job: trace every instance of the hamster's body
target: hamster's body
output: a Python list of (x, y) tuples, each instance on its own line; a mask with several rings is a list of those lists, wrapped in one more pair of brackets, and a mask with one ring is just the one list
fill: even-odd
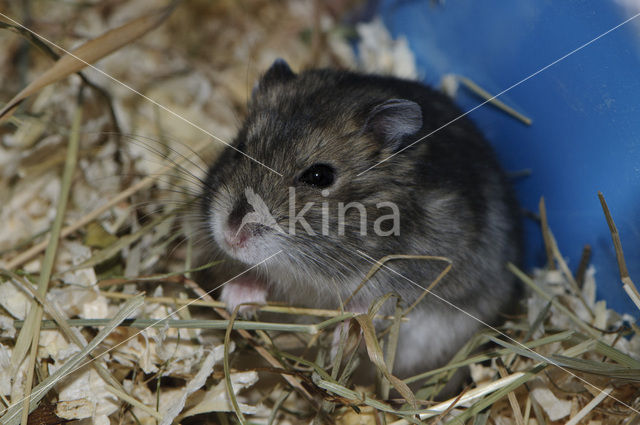
[[(509, 262), (518, 263), (521, 256), (519, 214), (511, 189), (489, 145), (471, 122), (463, 117), (445, 126), (461, 114), (448, 97), (416, 82), (333, 70), (315, 70), (294, 74), (283, 61), (277, 61), (259, 82), (250, 101), (248, 115), (234, 143), (235, 149), (227, 148), (210, 169), (202, 195), (202, 210), (214, 250), (237, 266), (238, 273), (265, 261), (223, 287), (222, 297), (230, 306), (267, 299), (285, 300), (293, 305), (335, 308), (348, 299), (375, 261), (393, 253), (448, 257), (453, 269), (410, 314), (410, 321), (402, 326), (394, 372), (403, 377), (444, 364), (483, 324), (497, 322), (500, 313), (510, 309), (519, 294), (519, 287), (505, 266)], [(431, 260), (397, 260), (387, 263), (345, 307), (362, 312), (376, 299), (390, 292), (397, 293), (410, 306), (447, 264)], [(256, 194), (273, 218), (272, 225), (249, 214), (261, 213)], [(366, 212), (366, 232), (362, 234), (362, 211)], [(399, 222), (389, 218), (397, 212)], [(347, 209), (343, 208), (350, 203), (360, 204)]]

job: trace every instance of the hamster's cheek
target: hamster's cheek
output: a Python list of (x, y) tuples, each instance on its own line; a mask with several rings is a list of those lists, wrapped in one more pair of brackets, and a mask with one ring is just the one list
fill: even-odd
[(264, 234), (266, 235), (254, 236), (241, 248), (232, 248), (225, 241), (223, 249), (234, 258), (250, 266), (264, 262), (268, 266), (271, 262), (271, 258), (276, 256), (285, 248), (280, 246), (276, 241), (272, 234)]
[(217, 246), (226, 251), (225, 247), (224, 234), (226, 227), (225, 223), (227, 220), (231, 206), (231, 202), (228, 196), (223, 196), (219, 194), (210, 200), (210, 208), (206, 215), (207, 227), (210, 232), (210, 234)]
[(224, 226), (221, 213), (216, 211), (209, 214), (208, 217), (208, 227), (210, 231), (210, 234), (213, 238), (216, 244), (219, 247), (224, 250)]

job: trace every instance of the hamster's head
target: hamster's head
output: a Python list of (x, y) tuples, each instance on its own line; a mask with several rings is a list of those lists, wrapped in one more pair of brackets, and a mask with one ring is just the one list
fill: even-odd
[(226, 149), (210, 169), (203, 193), (202, 210), (210, 236), (225, 253), (249, 266), (274, 256), (264, 264), (265, 271), (315, 282), (326, 280), (328, 273), (336, 280), (347, 279), (371, 267), (356, 251), (361, 250), (372, 256), (385, 255), (395, 247), (403, 246), (411, 224), (402, 214), (412, 207), (418, 160), (415, 147), (409, 145), (421, 135), (423, 116), (419, 103), (401, 97), (375, 78), (342, 71), (316, 70), (295, 74), (284, 61), (278, 60), (263, 76), (254, 90), (246, 119), (232, 147)]

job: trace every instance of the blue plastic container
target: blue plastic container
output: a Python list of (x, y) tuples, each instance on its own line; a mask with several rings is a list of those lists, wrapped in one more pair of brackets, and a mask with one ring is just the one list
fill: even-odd
[[(622, 288), (610, 234), (596, 192), (603, 192), (619, 230), (631, 278), (640, 284), (640, 16), (607, 34), (602, 35), (639, 12), (625, 9), (613, 1), (523, 1), (507, 2), (499, 0), (445, 2), (388, 0), (378, 3), (378, 12), (394, 36), (404, 35), (408, 39), (424, 81), (437, 86), (443, 74), (451, 73), (466, 76), (495, 95), (597, 37), (601, 37), (502, 95), (501, 100), (534, 120), (530, 128), (487, 104), (469, 114), (496, 148), (504, 167), (510, 171), (530, 169), (532, 174), (515, 182), (522, 206), (536, 213), (541, 195), (545, 197), (549, 221), (561, 251), (570, 260), (569, 265), (576, 269), (584, 244), (592, 245), (599, 296), (617, 311), (640, 315)], [(544, 249), (538, 226), (526, 220), (527, 266), (545, 265)], [(456, 99), (464, 111), (483, 102), (461, 87)]]

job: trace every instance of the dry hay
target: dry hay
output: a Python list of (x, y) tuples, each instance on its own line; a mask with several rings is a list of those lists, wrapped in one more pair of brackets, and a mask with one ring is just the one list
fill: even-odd
[[(479, 423), (640, 423), (640, 340), (632, 318), (617, 314), (595, 299), (594, 270), (585, 266), (573, 277), (544, 225), (551, 267), (536, 272), (533, 279), (512, 268), (531, 290), (526, 303), (527, 313), (510, 319), (497, 333), (488, 329), (469, 342), (446, 367), (420, 375), (427, 384), (417, 392), (414, 406), (389, 396), (389, 380), (379, 376), (378, 388), (353, 386), (352, 375), (358, 362), (382, 369), (395, 348), (393, 340), (401, 315), (386, 319), (390, 325), (388, 335), (367, 342), (375, 364), (346, 350), (330, 355), (333, 326), (353, 314), (268, 305), (260, 310), (310, 318), (301, 324), (235, 320), (191, 279), (194, 267), (192, 238), (185, 238), (184, 206), (197, 188), (205, 159), (216, 155), (224, 145), (211, 139), (231, 140), (254, 80), (278, 55), (286, 58), (295, 70), (311, 66), (348, 67), (415, 77), (415, 64), (404, 40), (392, 40), (379, 22), (355, 27), (344, 24), (343, 16), (354, 11), (349, 1), (315, 2), (220, 1), (179, 3), (169, 10), (160, 2), (53, 3), (33, 0), (25, 9), (9, 2), (0, 3), (0, 11), (61, 46), (74, 51), (106, 73), (84, 67), (81, 78), (73, 74), (85, 65), (67, 58), (52, 64), (64, 53), (3, 18), (0, 30), (1, 99), (8, 100), (30, 83), (30, 92), (0, 127), (0, 407), (1, 423), (19, 423), (30, 412), (30, 422), (61, 423), (64, 418), (106, 423), (236, 422), (269, 423), (381, 423), (428, 422)], [(452, 400), (440, 404), (432, 401), (439, 388), (457, 368), (469, 364), (473, 382)], [(359, 34), (360, 59), (354, 56), (349, 42)], [(355, 319), (366, 332), (371, 331), (369, 315)], [(209, 320), (194, 317), (197, 308), (207, 308)], [(633, 283), (625, 276), (629, 291), (633, 295)]]

